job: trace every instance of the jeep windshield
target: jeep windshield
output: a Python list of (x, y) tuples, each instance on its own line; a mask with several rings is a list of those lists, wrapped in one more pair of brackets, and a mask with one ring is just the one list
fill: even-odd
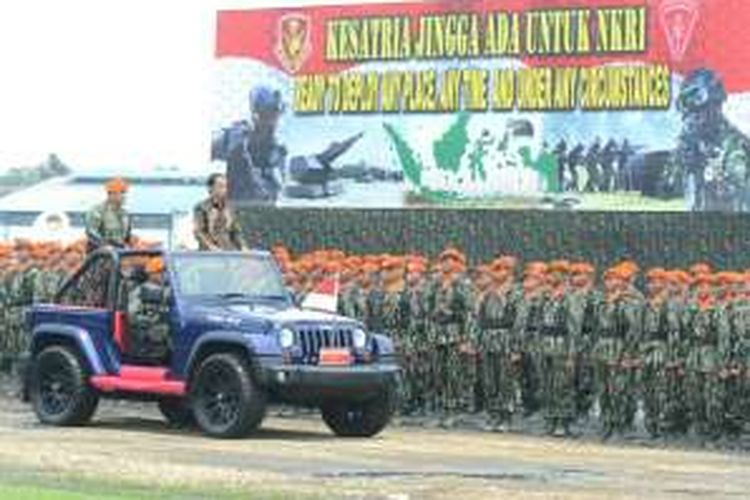
[(172, 261), (178, 293), (185, 298), (212, 298), (230, 300), (288, 300), (288, 294), (281, 277), (270, 256), (250, 253), (206, 253), (197, 254), (173, 254)]

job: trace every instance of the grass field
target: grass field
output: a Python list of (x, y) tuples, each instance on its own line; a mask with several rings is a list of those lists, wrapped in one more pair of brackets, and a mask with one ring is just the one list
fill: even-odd
[(192, 486), (174, 486), (162, 487), (147, 483), (139, 484), (128, 481), (120, 482), (97, 480), (70, 474), (61, 475), (48, 472), (34, 472), (15, 470), (0, 466), (0, 500), (139, 500), (143, 499), (156, 500), (175, 500), (212, 499), (220, 500), (259, 499), (278, 500), (292, 498), (306, 499), (323, 498), (284, 490), (263, 490), (247, 491), (234, 488), (229, 485), (223, 490), (214, 484), (209, 488), (203, 489)]

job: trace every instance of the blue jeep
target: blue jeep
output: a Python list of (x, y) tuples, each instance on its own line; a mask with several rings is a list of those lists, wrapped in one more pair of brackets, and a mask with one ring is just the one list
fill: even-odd
[[(338, 436), (374, 436), (387, 425), (396, 405), (398, 371), (392, 341), (383, 335), (367, 332), (358, 321), (326, 312), (300, 308), (286, 287), (272, 256), (266, 252), (175, 252), (116, 250), (106, 249), (90, 254), (80, 269), (63, 284), (52, 304), (35, 304), (26, 315), (31, 338), (25, 393), (41, 423), (57, 425), (81, 425), (94, 415), (100, 396), (157, 401), (168, 422), (183, 425), (196, 423), (208, 436), (227, 438), (247, 436), (261, 424), (268, 403), (276, 402), (319, 407), (326, 425)], [(156, 276), (149, 274), (147, 264), (156, 259), (163, 263)], [(133, 301), (152, 315), (133, 313)]]

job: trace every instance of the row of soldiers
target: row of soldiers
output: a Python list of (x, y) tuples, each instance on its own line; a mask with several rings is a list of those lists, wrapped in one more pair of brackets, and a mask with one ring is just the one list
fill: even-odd
[(25, 312), (29, 305), (35, 302), (50, 302), (68, 274), (60, 270), (43, 270), (36, 267), (19, 269), (12, 271), (0, 273), (0, 356), (4, 355), (17, 356), (26, 350), (30, 337), (24, 325), (25, 317)]
[(555, 146), (552, 151), (557, 160), (558, 184), (564, 192), (609, 192), (638, 190), (640, 186), (630, 161), (636, 151), (626, 138), (619, 145), (614, 139), (610, 139), (603, 145), (601, 139), (597, 137), (592, 144), (587, 147), (580, 143), (569, 146), (565, 140), (561, 139)]
[(403, 411), (409, 413), (434, 412), (450, 416), (468, 412), (485, 412), (497, 428), (513, 425), (518, 419), (541, 413), (550, 433), (569, 433), (574, 424), (596, 417), (605, 436), (632, 431), (640, 408), (646, 428), (653, 436), (693, 431), (705, 437), (732, 436), (742, 431), (750, 406), (750, 273), (713, 273), (708, 265), (696, 265), (688, 271), (651, 269), (645, 273), (645, 294), (635, 287), (641, 271), (631, 262), (623, 262), (604, 271), (600, 285), (592, 265), (563, 261), (529, 263), (522, 268), (514, 257), (504, 256), (468, 271), (464, 255), (452, 248), (442, 253), (433, 267), (422, 256), (370, 258), (331, 256), (319, 263), (307, 259), (293, 264), (283, 252), (276, 252), (290, 285), (301, 291), (312, 286), (321, 276), (337, 274), (343, 283), (339, 312), (362, 319), (371, 331), (385, 331), (394, 337), (405, 371)]
[[(288, 252), (278, 247), (273, 251), (290, 285), (303, 294), (326, 276), (339, 275), (341, 283), (340, 313), (362, 319), (371, 331), (384, 331), (394, 337), (405, 369), (403, 409), (406, 413), (432, 412), (452, 416), (467, 412), (485, 412), (497, 427), (508, 426), (528, 415), (542, 414), (550, 432), (569, 432), (574, 424), (595, 416), (606, 436), (630, 430), (640, 407), (647, 430), (655, 436), (694, 430), (705, 437), (740, 434), (750, 413), (750, 273), (713, 272), (705, 263), (691, 267), (689, 271), (652, 269), (643, 273), (645, 289), (636, 286), (642, 274), (636, 265), (628, 261), (604, 270), (598, 283), (595, 269), (590, 264), (565, 261), (519, 263), (515, 257), (503, 256), (469, 270), (463, 253), (447, 248), (434, 263), (421, 256), (347, 256), (341, 252), (317, 252), (293, 261)], [(0, 282), (0, 353), (19, 353), (24, 349), (23, 310), (29, 303), (50, 300), (65, 275), (59, 272), (34, 269), (4, 274)]]

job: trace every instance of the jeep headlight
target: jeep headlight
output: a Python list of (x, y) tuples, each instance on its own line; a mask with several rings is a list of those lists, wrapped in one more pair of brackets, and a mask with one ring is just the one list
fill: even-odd
[(291, 329), (287, 328), (283, 328), (279, 333), (279, 342), (282, 348), (287, 349), (291, 348), (294, 344), (294, 333)]
[(364, 330), (360, 328), (358, 328), (353, 331), (353, 345), (355, 349), (359, 350), (363, 350), (366, 346), (367, 336)]

